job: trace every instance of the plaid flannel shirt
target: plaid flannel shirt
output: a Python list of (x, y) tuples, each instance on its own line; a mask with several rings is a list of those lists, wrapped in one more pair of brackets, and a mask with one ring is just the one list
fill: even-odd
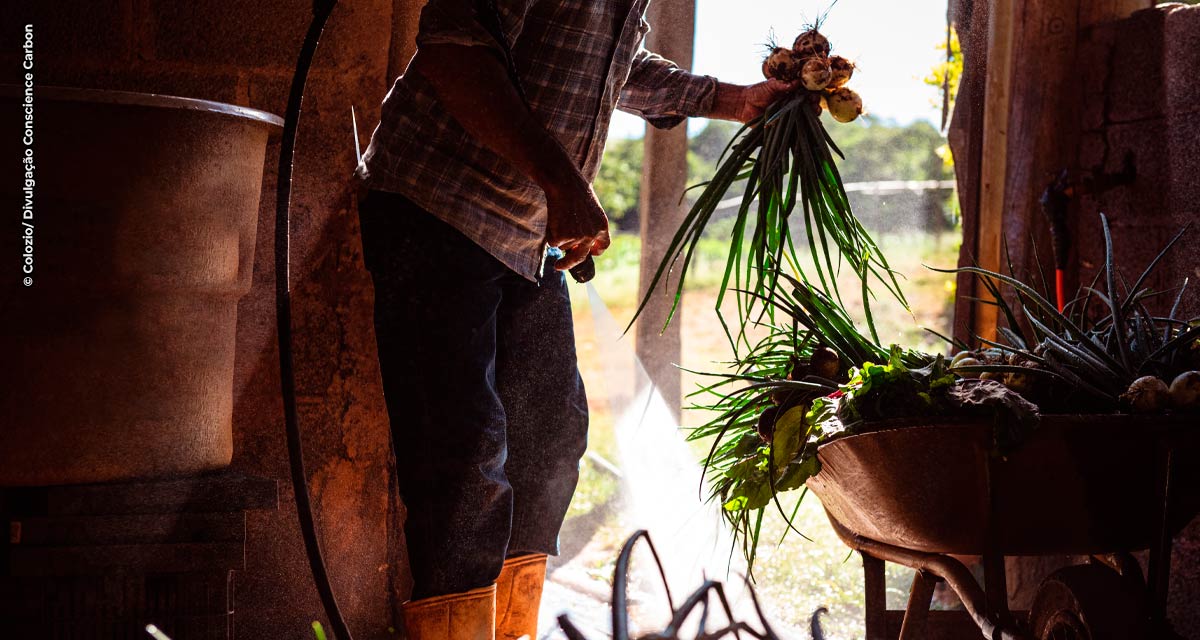
[[(535, 117), (560, 142), (590, 182), (598, 171), (614, 107), (638, 115), (659, 128), (675, 127), (687, 117), (709, 113), (717, 83), (714, 77), (694, 75), (641, 46), (650, 27), (644, 16), (648, 0), (496, 0), (501, 29), (511, 49), (515, 67)], [(441, 106), (431, 85), (417, 73), (401, 75), (384, 99), (380, 120), (356, 174), (369, 188), (399, 193), (455, 227), (518, 274), (534, 281), (545, 258), (547, 212), (544, 192), (530, 179), (469, 135)], [(490, 47), (503, 59), (503, 50), (477, 12), (477, 0), (430, 0), (421, 13), (417, 46), (440, 43)]]

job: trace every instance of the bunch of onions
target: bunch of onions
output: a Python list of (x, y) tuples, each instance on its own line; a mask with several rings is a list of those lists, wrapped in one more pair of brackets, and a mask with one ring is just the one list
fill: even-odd
[[(671, 320), (681, 298), (687, 271), (704, 230), (733, 184), (744, 181), (745, 189), (739, 203), (728, 256), (716, 304), (717, 313), (734, 348), (745, 338), (745, 328), (755, 321), (754, 313), (771, 313), (771, 301), (785, 263), (802, 282), (820, 283), (820, 290), (841, 301), (834, 279), (843, 262), (859, 277), (868, 325), (874, 337), (875, 329), (869, 302), (871, 280), (882, 284), (907, 308), (893, 272), (876, 244), (854, 216), (833, 156), (842, 156), (819, 118), (823, 105), (836, 120), (848, 122), (862, 113), (862, 99), (845, 85), (854, 72), (853, 62), (830, 54), (829, 41), (814, 28), (801, 33), (791, 49), (775, 48), (762, 63), (765, 76), (798, 83), (795, 92), (770, 105), (762, 116), (745, 124), (723, 152), (712, 180), (695, 186), (704, 188), (672, 240), (634, 316), (636, 320), (660, 282), (678, 267), (673, 304), (666, 320)], [(801, 204), (808, 245), (815, 267), (815, 280), (805, 274), (796, 255), (789, 223), (797, 202)], [(728, 291), (736, 292), (739, 330), (736, 339), (720, 310)]]
[(765, 78), (799, 83), (822, 108), (827, 108), (834, 120), (845, 123), (855, 120), (863, 111), (863, 104), (860, 96), (846, 85), (852, 77), (855, 67), (854, 63), (845, 57), (831, 54), (831, 47), (827, 38), (814, 28), (801, 33), (795, 40), (791, 48), (774, 47), (763, 61), (762, 71)]

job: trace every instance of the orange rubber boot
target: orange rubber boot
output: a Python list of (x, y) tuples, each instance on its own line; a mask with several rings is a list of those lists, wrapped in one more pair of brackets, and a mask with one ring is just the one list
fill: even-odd
[(402, 605), (406, 633), (409, 640), (495, 640), (496, 600), (496, 584), (485, 587), (465, 592), (427, 598), (408, 602)]
[(546, 574), (547, 554), (528, 554), (507, 559), (497, 580), (496, 603), (496, 640), (537, 640), (539, 607)]

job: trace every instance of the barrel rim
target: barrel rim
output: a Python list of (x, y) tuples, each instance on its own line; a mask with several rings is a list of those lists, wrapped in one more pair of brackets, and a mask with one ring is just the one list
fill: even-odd
[[(87, 102), (195, 111), (244, 119), (281, 128), (284, 122), (279, 116), (256, 109), (209, 100), (176, 96), (165, 94), (34, 84), (35, 99), (63, 102)], [(22, 87), (14, 84), (0, 84), (0, 97), (17, 97), (22, 95)]]

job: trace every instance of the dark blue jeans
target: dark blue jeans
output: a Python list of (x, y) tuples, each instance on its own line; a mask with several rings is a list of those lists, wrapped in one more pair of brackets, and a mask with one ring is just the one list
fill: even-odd
[(405, 532), (414, 584), (413, 599), (460, 592), (488, 585), (496, 579), (506, 557), (526, 553), (558, 554), (558, 533), (578, 480), (579, 462), (586, 448), (587, 404), (577, 365), (569, 299), (564, 276), (547, 265), (538, 284), (523, 279), (452, 227), (400, 195), (371, 190), (359, 205), (364, 261), (373, 278), (375, 294), (374, 318), (380, 366), (402, 496), (407, 510)]

